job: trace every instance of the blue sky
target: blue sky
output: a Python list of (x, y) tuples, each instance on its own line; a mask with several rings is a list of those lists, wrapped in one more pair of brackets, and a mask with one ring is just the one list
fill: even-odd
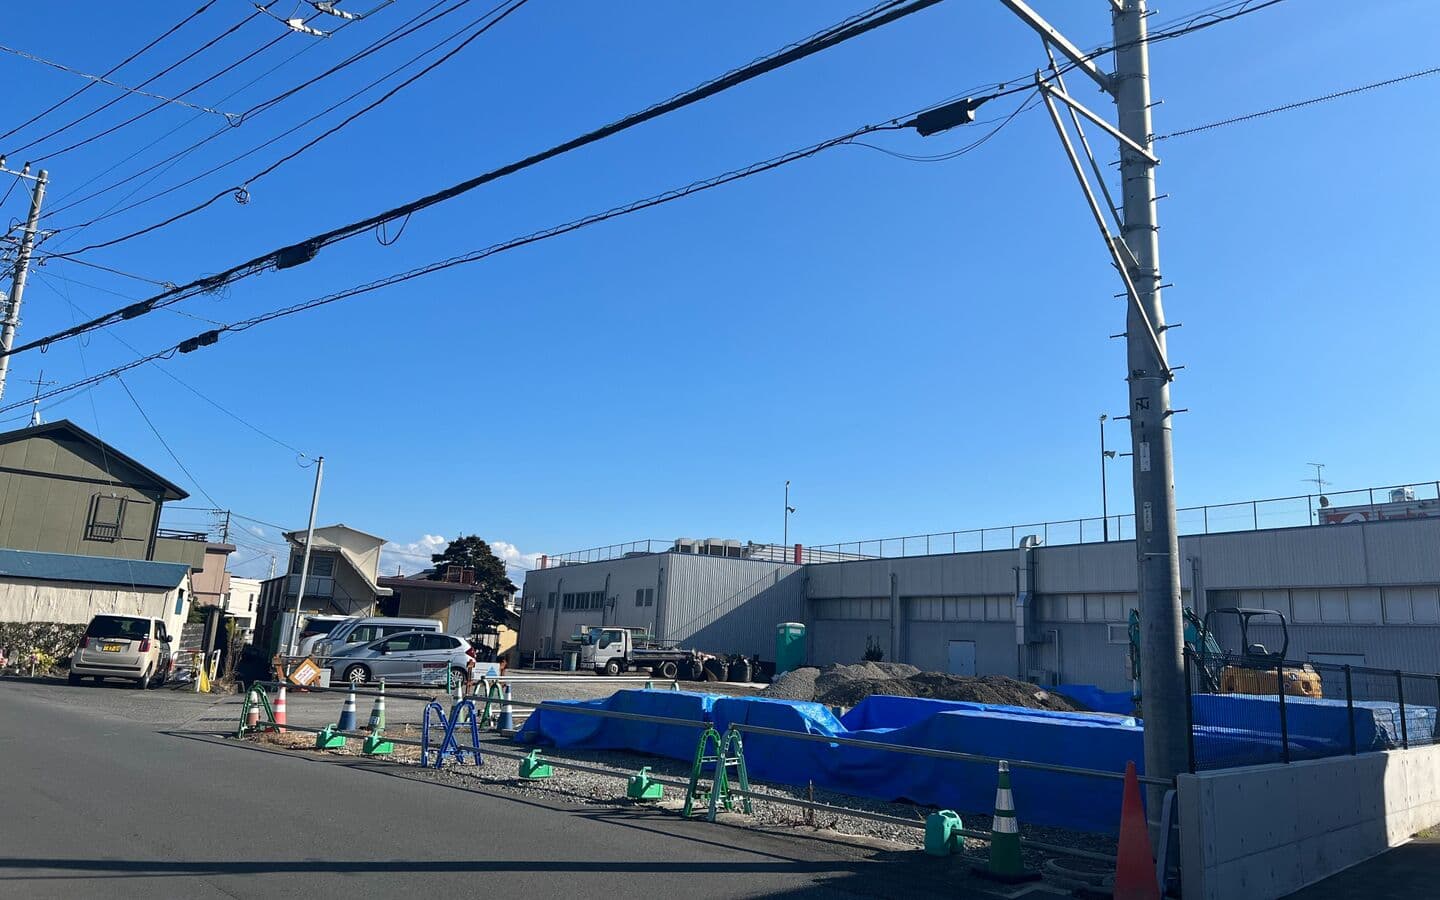
[[(313, 470), (173, 381), (167, 372), (284, 443), (327, 459), (320, 517), (381, 534), (414, 553), (463, 531), (503, 544), (514, 560), (635, 538), (715, 535), (779, 541), (782, 482), (793, 480), (791, 538), (808, 544), (1099, 514), (1096, 417), (1125, 408), (1120, 290), (1043, 109), (1031, 109), (973, 154), (922, 164), (851, 146), (673, 204), (228, 337), (215, 346), (124, 377), (193, 480), (172, 460), (117, 382), (48, 405), (46, 418), (69, 417), (191, 489), (191, 505), (217, 504), (272, 524), (303, 526)], [(1299, 111), (1161, 143), (1161, 243), (1173, 361), (1186, 366), (1175, 386), (1177, 486), (1180, 505), (1302, 493), (1312, 459), (1340, 489), (1434, 478), (1436, 372), (1425, 346), (1440, 324), (1431, 274), (1440, 174), (1426, 161), (1440, 79), (1424, 79)], [(643, 107), (863, 9), (864, 3), (599, 4), (534, 0), (441, 68), (251, 189), (247, 206), (226, 200), (180, 224), (84, 258), (161, 280), (181, 282), (462, 179)], [(392, 247), (365, 236), (325, 250), (309, 265), (240, 282), (225, 292), (14, 360), (7, 402), (21, 398), (31, 378), (71, 382), (146, 352), (224, 322), (488, 244), (734, 168), (1034, 70), (1044, 60), (1037, 39), (997, 4), (951, 1), (683, 111), (417, 215)], [(1291, 2), (1154, 48), (1155, 128), (1160, 134), (1432, 66), (1440, 7), (1420, 0)], [(37, 9), (9, 43), (78, 68), (101, 72), (199, 5), (56, 3)], [(187, 158), (136, 196), (176, 183), (301, 121), (480, 13), (481, 3), (251, 120)], [(296, 35), (191, 98), (235, 111), (297, 83), (402, 22), (422, 5), (403, 1), (338, 34), (228, 101), (221, 98), (314, 39)], [(50, 210), (94, 174), (180, 125), (181, 129), (115, 172), (125, 175), (216, 129), (219, 119), (173, 107), (52, 161)], [(147, 285), (56, 260), (31, 279), (20, 337), (33, 338), (148, 292)], [(45, 248), (60, 251), (146, 225), (235, 183), (337, 118), (337, 113), (222, 173)], [(4, 131), (83, 83), (73, 76), (4, 55)], [(131, 84), (242, 19), (251, 6), (224, 0), (114, 77)], [(172, 94), (270, 39), (282, 25), (258, 18), (150, 88)], [(1107, 41), (1105, 2), (1035, 4), (1082, 47)], [(134, 97), (9, 160), (12, 166), (144, 110), (150, 101)], [(872, 139), (898, 153), (938, 154), (974, 140), (973, 127), (925, 139), (905, 132)], [(103, 85), (2, 144), (9, 149), (115, 96)], [(45, 219), (52, 229), (88, 219), (133, 186)], [(1124, 462), (1111, 468), (1111, 512), (1130, 506)], [(276, 531), (260, 525), (236, 560), (256, 557)], [(1179, 20), (1200, 2), (1161, 9), (1156, 22)], [(1009, 113), (1018, 97), (984, 107), (986, 121)], [(24, 215), (20, 189), (3, 206), (7, 220)], [(1102, 98), (1076, 79), (1071, 90), (1108, 112)], [(174, 524), (201, 522), (204, 513), (175, 511)]]

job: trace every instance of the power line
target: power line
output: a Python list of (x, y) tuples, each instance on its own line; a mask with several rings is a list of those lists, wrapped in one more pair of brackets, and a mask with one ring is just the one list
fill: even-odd
[(210, 502), (218, 507), (219, 503), (205, 489), (179, 458), (154, 424), (122, 377), (116, 374), (116, 381), (121, 385), (144, 420), (166, 451), (190, 480)]
[(1154, 137), (1153, 141), (1161, 141), (1207, 131), (1306, 107), (1433, 75), (1440, 73), (1440, 67), (1433, 67), (1399, 76), (1290, 103), (1256, 112), (1232, 117)]
[(569, 152), (579, 149), (696, 103), (938, 3), (941, 0), (887, 0), (877, 6), (849, 18), (817, 34), (647, 108), (525, 158), (392, 209), (312, 237), (294, 245), (273, 250), (217, 274), (198, 279), (62, 331), (13, 348), (10, 355), (53, 343), (103, 326), (139, 316), (272, 268), (287, 268), (307, 262), (323, 247), (368, 231), (383, 222), (394, 221)]
[[(461, 0), (429, 19), (421, 20), (447, 0), (439, 0), (386, 35), (321, 73), (266, 100), (252, 106), (240, 114), (241, 124), (288, 98), (399, 40), (423, 28), (466, 5), (473, 0)], [(186, 148), (141, 170), (74, 201), (52, 208), (45, 218), (73, 207), (117, 188), (151, 171), (179, 160), (231, 130), (227, 125), (222, 127)], [(168, 137), (185, 126), (201, 117), (198, 113), (186, 122), (88, 180), (58, 199), (65, 200), (94, 181)], [(299, 51), (236, 90), (221, 101), (228, 100), (320, 44), (312, 41)], [(356, 20), (351, 20), (337, 27), (332, 34), (336, 34)]]
[[(6, 45), (0, 45), (0, 52), (7, 53), (91, 80), (94, 83), (101, 83), (117, 88), (126, 94), (143, 96), (162, 101), (162, 105), (172, 104), (198, 111), (222, 116), (229, 118), (234, 114), (188, 102), (176, 97), (170, 97), (121, 84), (103, 76), (87, 73), (52, 60)], [(34, 142), (18, 149), (16, 153), (34, 144)]]
[[(218, 0), (208, 0), (187, 16), (114, 66), (105, 72), (102, 77), (109, 77), (148, 51), (209, 9)], [(31, 125), (80, 96), (100, 82), (91, 81), (19, 125), (0, 135), (0, 140), (7, 139), (19, 131)]]
[[(167, 348), (139, 358), (78, 382), (37, 395), (42, 399), (102, 381), (114, 374), (122, 373), (143, 364), (194, 351), (217, 342), (222, 334), (242, 332), (261, 324), (407, 281), (575, 231), (582, 228), (666, 203), (805, 159), (866, 134), (905, 127), (897, 119), (883, 124), (864, 126), (828, 140), (676, 189), (460, 255), (255, 316), (208, 331)], [(0, 413), (6, 412), (20, 403), (0, 408)]]
[(85, 222), (53, 229), (54, 234), (77, 231), (136, 208), (181, 189), (248, 157), (313, 123), (392, 77), (471, 29), (482, 25), (478, 31), (452, 50), (400, 84), (375, 101), (243, 181), (241, 186), (226, 188), (209, 199), (167, 221), (174, 221), (199, 211), (238, 190), (247, 190), (251, 185), (383, 103), (397, 92), (425, 75), (449, 59), (528, 0), (520, 0), (484, 26), (483, 21), (499, 12), (506, 4), (502, 3), (348, 96), (254, 147), (181, 182), (124, 206), (113, 206), (104, 213)]

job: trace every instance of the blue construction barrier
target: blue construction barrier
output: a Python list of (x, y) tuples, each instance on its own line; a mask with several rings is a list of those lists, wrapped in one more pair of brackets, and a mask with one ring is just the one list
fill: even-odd
[[(1307, 698), (1287, 695), (1285, 699), (1286, 730), (1292, 742), (1291, 758), (1312, 758), (1350, 752), (1350, 721), (1352, 713), (1344, 700)], [(1399, 704), (1385, 701), (1356, 701), (1353, 705), (1356, 751), (1363, 752), (1400, 748), (1406, 738), (1412, 745), (1427, 744), (1434, 740), (1436, 707), (1411, 704), (1405, 705), (1405, 731), (1402, 738)], [(1197, 694), (1192, 697), (1192, 717), (1198, 733), (1205, 727), (1243, 731), (1278, 742), (1281, 731), (1278, 697), (1266, 695)], [(1209, 766), (1213, 762), (1197, 746), (1197, 760)], [(1277, 745), (1277, 751), (1260, 761), (1273, 762), (1280, 759)]]
[(1118, 716), (1101, 713), (1040, 710), (1024, 707), (985, 704), (977, 702), (873, 695), (866, 698), (839, 719), (848, 729), (891, 728), (902, 727), (919, 722), (939, 712), (950, 711), (994, 711), (1062, 720), (1083, 721), (1101, 724), (1134, 726), (1139, 722), (1132, 716)]

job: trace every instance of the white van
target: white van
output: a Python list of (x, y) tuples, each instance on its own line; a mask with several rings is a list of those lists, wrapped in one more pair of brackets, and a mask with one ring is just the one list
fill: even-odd
[(386, 617), (351, 617), (334, 626), (325, 639), (315, 643), (310, 656), (323, 666), (328, 658), (343, 655), (383, 637), (407, 631), (425, 631), (442, 632), (443, 628), (440, 621), (432, 619)]

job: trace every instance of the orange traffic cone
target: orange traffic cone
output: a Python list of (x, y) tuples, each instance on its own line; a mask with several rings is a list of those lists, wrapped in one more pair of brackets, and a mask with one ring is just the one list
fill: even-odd
[(1134, 761), (1129, 761), (1126, 768), (1113, 896), (1117, 900), (1160, 900), (1161, 894), (1156, 878), (1155, 863)]
[(285, 733), (286, 717), (286, 686), (282, 684), (279, 688), (273, 709), (273, 717), (279, 733)]

